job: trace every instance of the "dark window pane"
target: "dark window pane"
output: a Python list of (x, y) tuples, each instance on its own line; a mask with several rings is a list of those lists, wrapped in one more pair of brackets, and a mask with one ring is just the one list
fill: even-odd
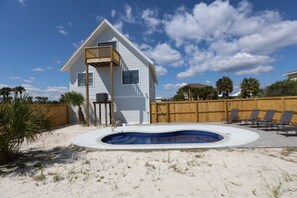
[(123, 71), (122, 76), (123, 74), (123, 84), (138, 84), (139, 82), (139, 71), (137, 70), (132, 70), (130, 71)]
[(112, 46), (115, 50), (117, 46), (116, 42), (101, 42), (103, 43), (98, 43), (98, 46)]
[[(79, 74), (78, 75), (78, 86), (85, 86), (86, 85), (85, 82), (85, 73), (81, 73)], [(93, 86), (93, 73), (89, 73), (89, 86)]]

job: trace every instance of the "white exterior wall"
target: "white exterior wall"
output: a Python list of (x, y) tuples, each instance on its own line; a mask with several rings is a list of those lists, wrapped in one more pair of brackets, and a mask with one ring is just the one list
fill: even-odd
[[(100, 35), (95, 42), (94, 42), (89, 46), (97, 46), (98, 42), (117, 41), (117, 49), (121, 56), (121, 66), (114, 66), (114, 84), (115, 106), (115, 119), (121, 119), (124, 123), (132, 124), (149, 123), (149, 99), (154, 91), (150, 84), (150, 72), (148, 62), (129, 46), (125, 41), (120, 38), (115, 36), (114, 32), (107, 27)], [(94, 123), (94, 114), (93, 103), (96, 99), (96, 93), (104, 92), (108, 93), (110, 98), (110, 92), (109, 67), (105, 67), (95, 68), (89, 65), (89, 72), (93, 72), (94, 76), (94, 86), (89, 88), (90, 110), (90, 117), (91, 123)], [(73, 65), (72, 64), (70, 75), (70, 89), (82, 93), (85, 97), (85, 87), (78, 87), (77, 82), (77, 74), (85, 72), (84, 55), (83, 53)], [(139, 84), (127, 85), (122, 84), (122, 70), (139, 70)], [(104, 112), (102, 112), (102, 122), (105, 122)], [(71, 120), (75, 122), (75, 115)], [(97, 119), (98, 117), (98, 105), (97, 107)]]
[(288, 77), (288, 79), (293, 80), (297, 80), (297, 73), (292, 73), (294, 74), (289, 74)]

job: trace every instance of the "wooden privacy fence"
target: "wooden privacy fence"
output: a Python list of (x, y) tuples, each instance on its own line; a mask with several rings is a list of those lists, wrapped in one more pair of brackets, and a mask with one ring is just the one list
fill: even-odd
[(216, 100), (194, 101), (187, 101), (165, 102), (151, 102), (150, 104), (151, 114), (150, 112), (151, 123), (190, 122), (219, 122), (228, 115), (229, 115), (232, 108), (238, 108), (240, 118), (245, 118), (249, 117), (253, 109), (260, 109), (260, 113), (259, 117), (263, 118), (265, 113), (267, 109), (272, 109), (276, 110), (276, 113), (274, 119), (280, 119), (281, 113), (285, 110), (291, 110), (295, 111), (292, 121), (297, 123), (297, 96), (292, 97), (275, 97), (263, 98), (241, 99)]
[(52, 126), (55, 127), (59, 127), (67, 125), (69, 125), (69, 110), (68, 105), (64, 104), (37, 104), (40, 105), (49, 113), (50, 113), (52, 121)]

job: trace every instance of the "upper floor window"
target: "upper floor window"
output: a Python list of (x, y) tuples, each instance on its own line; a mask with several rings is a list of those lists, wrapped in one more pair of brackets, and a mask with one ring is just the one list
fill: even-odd
[(98, 43), (98, 46), (111, 46), (115, 49), (117, 49), (117, 45), (116, 41), (112, 41), (110, 42), (102, 42)]
[[(78, 76), (78, 86), (86, 86), (85, 80), (86, 78), (86, 74), (84, 73), (79, 73)], [(89, 85), (90, 86), (94, 86), (93, 81), (93, 73), (88, 73)]]
[(138, 84), (139, 82), (139, 70), (130, 70), (128, 71), (122, 71), (122, 76), (123, 84)]

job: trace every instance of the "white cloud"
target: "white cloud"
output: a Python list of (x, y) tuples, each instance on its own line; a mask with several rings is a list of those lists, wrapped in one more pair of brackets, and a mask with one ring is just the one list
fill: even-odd
[(35, 81), (28, 79), (24, 79), (24, 81), (23, 79), (24, 83), (33, 83)]
[(26, 6), (26, 0), (18, 0), (18, 1), (22, 6)]
[(237, 6), (232, 6), (229, 1), (222, 1), (218, 0), (208, 4), (202, 2), (195, 5), (193, 9), (189, 10), (183, 7), (178, 8), (173, 15), (166, 15), (163, 21), (166, 34), (175, 42), (177, 46), (182, 46), (186, 54), (185, 61), (185, 65), (189, 67), (184, 71), (179, 73), (176, 77), (181, 78), (191, 77), (204, 72), (209, 71), (232, 73), (239, 75), (254, 75), (274, 71), (271, 65), (274, 61), (274, 52), (284, 47), (297, 44), (297, 21), (289, 20), (284, 20), (281, 15), (277, 10), (266, 10), (254, 12), (252, 8), (252, 4), (247, 1), (240, 1)]
[(26, 94), (27, 92), (30, 96), (35, 97), (40, 96), (44, 97), (48, 97), (50, 101), (51, 100), (58, 100), (62, 94), (68, 91), (68, 88), (63, 86), (50, 86), (43, 88), (39, 88), (33, 85), (29, 84), (24, 84), (20, 85), (23, 86), (26, 90)]
[(211, 84), (212, 82), (210, 80), (206, 80), (205, 83), (207, 84)]
[(72, 23), (70, 22), (66, 23), (69, 25), (67, 26), (72, 26)]
[(0, 88), (7, 87), (11, 87), (9, 85), (5, 84), (0, 84)]
[[(231, 56), (217, 56), (213, 54), (205, 52), (196, 52), (190, 61), (191, 65), (186, 71), (178, 73), (177, 78), (185, 78), (194, 76), (202, 73), (206, 71), (212, 71), (224, 73), (228, 72), (230, 73), (234, 73), (238, 75), (251, 74), (257, 74), (272, 71), (272, 66), (267, 65), (273, 61), (273, 59), (268, 56), (264, 55), (256, 55), (245, 53), (237, 53)], [(263, 65), (266, 65), (264, 68)]]
[(116, 15), (116, 11), (113, 9), (111, 12), (111, 16), (114, 17)]
[(68, 33), (65, 28), (64, 26), (56, 26), (57, 29), (60, 34), (65, 37), (69, 34)]
[(184, 63), (184, 62), (181, 55), (179, 51), (176, 50), (171, 48), (167, 43), (162, 43), (164, 44), (159, 44), (153, 49), (146, 51), (145, 53), (151, 58), (159, 64), (166, 65), (170, 65), (176, 67), (182, 66)]
[(68, 91), (68, 88), (63, 86), (50, 86), (46, 88), (45, 91), (46, 92), (63, 93), (64, 93)]
[(36, 68), (32, 68), (32, 71), (37, 72), (43, 72), (45, 70), (39, 67)]
[(166, 68), (162, 66), (155, 66), (157, 75), (162, 76), (162, 75), (166, 75), (168, 72)]
[(122, 18), (125, 22), (132, 23), (136, 22), (135, 21), (135, 18), (132, 13), (132, 8), (131, 6), (126, 4), (124, 7), (124, 10), (125, 14)]
[[(79, 48), (84, 41), (83, 40), (79, 40), (81, 41), (74, 42), (73, 41), (72, 46), (77, 49), (78, 48)], [(59, 64), (62, 62), (60, 61), (59, 63), (57, 62)]]
[(236, 72), (235, 74), (240, 75), (258, 75), (258, 74), (270, 72), (274, 70), (275, 69), (271, 66), (260, 66), (262, 65), (259, 66), (248, 70), (244, 70)]
[(117, 21), (114, 25), (114, 27), (120, 31), (122, 31), (123, 26), (123, 22), (121, 21)]
[(188, 84), (186, 83), (180, 83), (174, 84), (169, 83), (162, 85), (164, 89), (168, 90), (169, 89), (179, 89), (179, 88), (184, 86)]
[(146, 24), (147, 28), (147, 29), (146, 33), (150, 34), (156, 31), (158, 31), (157, 27), (161, 24), (161, 20), (157, 18), (157, 11), (151, 10), (152, 9), (147, 9), (143, 11), (142, 14), (141, 18), (143, 19), (145, 24)]
[(22, 78), (18, 76), (12, 76), (8, 77), (8, 79), (16, 81), (21, 80), (22, 80)]

